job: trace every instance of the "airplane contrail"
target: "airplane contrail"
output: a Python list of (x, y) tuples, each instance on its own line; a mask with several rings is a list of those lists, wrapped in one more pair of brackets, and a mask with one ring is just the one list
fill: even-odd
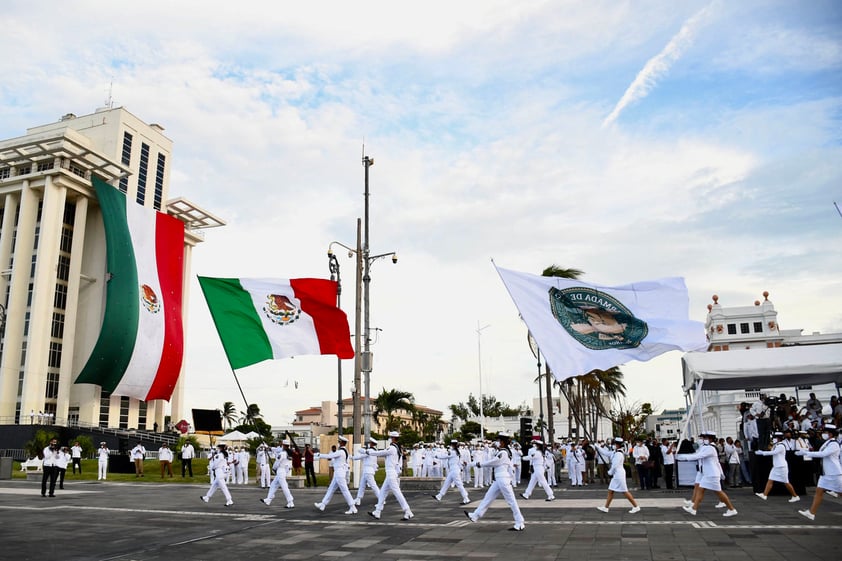
[(672, 65), (691, 44), (697, 31), (701, 27), (713, 4), (711, 3), (687, 20), (678, 32), (669, 42), (660, 53), (648, 60), (612, 111), (603, 122), (603, 127), (607, 126), (614, 122), (628, 105), (647, 96), (662, 76), (666, 74)]

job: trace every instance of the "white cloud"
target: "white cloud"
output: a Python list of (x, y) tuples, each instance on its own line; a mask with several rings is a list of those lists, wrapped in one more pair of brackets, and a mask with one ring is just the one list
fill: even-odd
[[(655, 95), (637, 108), (635, 123), (602, 128), (606, 113), (643, 61), (686, 23), (708, 3), (589, 4), (427, 3), (400, 10), (393, 3), (337, 4), (334, 11), (302, 5), (282, 12), (266, 2), (208, 9), (207, 3), (149, 3), (123, 9), (124, 25), (113, 26), (114, 12), (92, 11), (98, 3), (78, 4), (78, 25), (69, 27), (48, 16), (41, 5), (11, 3), (12, 33), (0, 36), (0, 138), (12, 137), (70, 111), (80, 115), (102, 104), (113, 77), (115, 100), (142, 119), (162, 124), (175, 143), (170, 196), (185, 196), (228, 221), (193, 252), (193, 274), (253, 276), (327, 276), (326, 249), (331, 240), (354, 244), (356, 218), (363, 213), (362, 142), (377, 163), (371, 170), (371, 231), (373, 252), (399, 251), (399, 264), (379, 260), (372, 269), (372, 326), (379, 328), (372, 389), (398, 387), (414, 392), (419, 402), (441, 409), (478, 391), (477, 321), (491, 326), (482, 333), (483, 389), (512, 404), (532, 399), (535, 362), (526, 344), (526, 331), (490, 263), (535, 273), (552, 263), (584, 269), (588, 280), (611, 284), (677, 274), (688, 278), (693, 318), (702, 320), (713, 292), (730, 305), (746, 305), (769, 289), (784, 326), (839, 332), (842, 254), (833, 199), (842, 203), (838, 116), (842, 94), (838, 85), (825, 96), (795, 82), (789, 95), (730, 102), (738, 86), (720, 62), (727, 53), (752, 50), (727, 17), (706, 26), (689, 52), (680, 40), (647, 75), (655, 80), (681, 52), (698, 75), (712, 76), (712, 90), (681, 92), (681, 104), (654, 103)], [(245, 392), (276, 424), (290, 420), (293, 410), (335, 399), (336, 363), (331, 357), (301, 357), (252, 367), (238, 373)], [(241, 401), (195, 280), (187, 329), (188, 407), (219, 407), (223, 401)], [(650, 363), (624, 366), (631, 397), (675, 407), (682, 404), (677, 354)], [(792, 32), (785, 17), (752, 5), (796, 45), (825, 44), (826, 35), (805, 24)], [(343, 307), (353, 316), (353, 261), (342, 258)], [(750, 69), (774, 64), (775, 48), (753, 50)], [(690, 71), (672, 66), (669, 83), (691, 80)], [(814, 66), (792, 56), (790, 68), (809, 73)], [(823, 55), (822, 67), (839, 70), (839, 59)], [(346, 362), (344, 386), (350, 387), (352, 364)], [(721, 49), (711, 36), (731, 37)]]

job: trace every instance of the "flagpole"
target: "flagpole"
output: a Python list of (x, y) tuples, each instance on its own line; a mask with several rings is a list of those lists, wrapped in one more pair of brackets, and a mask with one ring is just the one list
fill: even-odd
[(246, 407), (245, 411), (248, 412), (249, 404), (248, 400), (247, 400), (238, 378), (234, 369), (231, 366), (231, 371), (234, 378), (236, 382), (238, 388), (244, 401)]

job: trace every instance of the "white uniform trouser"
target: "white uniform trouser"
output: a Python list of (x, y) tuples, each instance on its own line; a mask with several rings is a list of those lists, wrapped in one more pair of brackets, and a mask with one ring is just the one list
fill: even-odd
[(571, 485), (582, 485), (582, 473), (579, 462), (574, 462), (570, 461), (568, 466), (570, 482)]
[(98, 479), (105, 480), (106, 478), (108, 462), (106, 461), (99, 461), (98, 464)]
[(334, 475), (322, 500), (321, 503), (325, 505), (329, 504), (330, 501), (337, 488), (339, 489), (349, 507), (354, 507), (354, 500), (348, 488), (347, 481), (347, 470), (341, 470), (341, 471), (334, 469)]
[(248, 477), (248, 465), (242, 463), (237, 465), (237, 479), (238, 483), (243, 484), (249, 484)]
[(210, 499), (216, 491), (219, 488), (228, 502), (233, 501), (226, 482), (226, 474), (220, 470), (216, 472), (216, 473), (213, 481), (206, 495)]
[(259, 472), (259, 484), (261, 488), (268, 487), (270, 484), (271, 477), (270, 474), (270, 468), (268, 463), (258, 464)]
[(474, 488), (480, 488), (484, 486), (484, 482), (483, 473), (484, 475), (483, 469), (478, 467), (474, 467)]
[(481, 518), (485, 513), (493, 501), (501, 494), (511, 509), (513, 514), (515, 524), (519, 525), (524, 523), (524, 519), (516, 501), (513, 488), (511, 482), (508, 478), (501, 478), (494, 481), (491, 485), (482, 501), (473, 513), (476, 518)]
[(455, 485), (461, 495), (463, 502), (469, 501), (468, 494), (464, 487), (461, 477), (461, 470), (457, 469), (448, 470), (448, 473), (438, 494), (438, 498), (443, 498), (451, 485)]
[(271, 484), (266, 499), (270, 501), (273, 500), (277, 491), (279, 486), (283, 492), (283, 493), (288, 505), (293, 503), (293, 497), (290, 491), (287, 483), (285, 470), (279, 470)]
[(522, 464), (519, 460), (514, 467), (515, 471), (515, 478), (512, 485), (516, 487), (521, 480), (522, 474)]
[(471, 480), (471, 469), (470, 465), (465, 465), (462, 469), (462, 474), (463, 482), (466, 484), (470, 484)]
[(524, 493), (525, 497), (530, 497), (536, 485), (540, 485), (545, 492), (548, 498), (553, 498), (554, 495), (545, 478), (543, 465), (539, 467), (534, 467), (527, 487)]
[(399, 479), (396, 473), (390, 473), (387, 471), (385, 479), (378, 495), (378, 501), (375, 510), (378, 514), (381, 512), (385, 503), (387, 495), (390, 491), (394, 495), (401, 509), (405, 512), (410, 510), (409, 506), (405, 498), (400, 489), (399, 483)]
[(555, 472), (555, 463), (553, 462), (552, 464), (548, 462), (545, 466), (547, 477), (548, 484), (552, 486), (557, 484)]
[(358, 489), (357, 495), (356, 499), (360, 500), (364, 497), (364, 493), (366, 488), (367, 487), (373, 490), (375, 496), (379, 496), (379, 488), (376, 483), (373, 473), (363, 473), (361, 479)]

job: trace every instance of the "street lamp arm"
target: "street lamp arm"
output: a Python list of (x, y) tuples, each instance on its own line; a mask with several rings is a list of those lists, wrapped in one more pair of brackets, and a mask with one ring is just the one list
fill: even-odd
[(333, 245), (337, 245), (345, 249), (349, 252), (349, 257), (357, 253), (357, 251), (346, 245), (338, 241), (334, 241), (329, 244), (328, 252), (328, 256), (333, 256), (333, 251), (332, 249)]
[(390, 256), (392, 257), (392, 261), (395, 265), (398, 261), (397, 252), (389, 252), (368, 257), (368, 261), (371, 262), (375, 261), (377, 259)]

